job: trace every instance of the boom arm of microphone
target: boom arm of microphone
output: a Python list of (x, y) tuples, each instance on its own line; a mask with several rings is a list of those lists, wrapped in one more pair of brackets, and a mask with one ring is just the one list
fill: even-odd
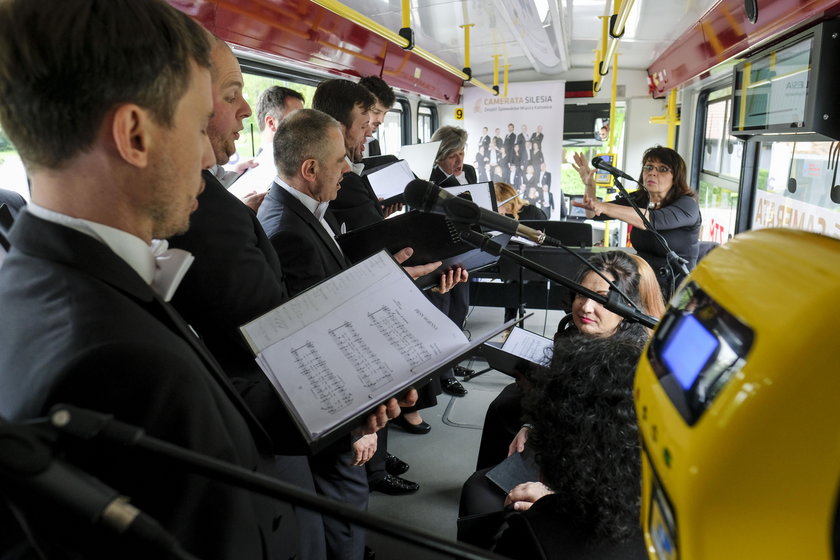
[(538, 244), (543, 244), (546, 240), (545, 233), (521, 224), (517, 221), (501, 214), (480, 207), (470, 200), (455, 196), (430, 182), (416, 179), (408, 183), (404, 191), (404, 200), (409, 207), (417, 209), (423, 212), (431, 212), (445, 215), (448, 219), (454, 222), (483, 226), (490, 229), (528, 238)]
[(141, 546), (156, 557), (198, 560), (183, 549), (175, 538), (155, 520), (132, 505), (114, 489), (68, 463), (55, 458), (50, 447), (51, 434), (46, 433), (44, 425), (12, 425), (0, 419), (0, 486), (17, 506), (28, 512), (37, 504), (43, 503), (49, 510), (85, 521), (92, 526), (101, 526), (130, 538), (125, 545), (134, 548)]
[(577, 283), (539, 264), (510, 251), (481, 234), (470, 230), (461, 232), (461, 239), (482, 250), (497, 256), (502, 256), (559, 284), (576, 293), (600, 303), (609, 310), (630, 321), (639, 323), (648, 328), (654, 328), (659, 321), (655, 318), (647, 315), (627, 304), (614, 289), (610, 289), (607, 297), (592, 291)]
[(521, 235), (539, 244), (560, 248), (565, 250), (604, 279), (610, 285), (612, 289), (620, 294), (631, 307), (636, 307), (628, 296), (624, 293), (610, 280), (585, 259), (558, 240), (547, 236), (542, 232), (523, 225), (517, 221), (501, 214), (483, 209), (472, 202), (455, 196), (431, 183), (417, 179), (409, 183), (404, 192), (404, 198), (409, 206), (417, 208), (424, 212), (439, 212), (447, 216), (450, 220), (464, 223), (480, 225), (507, 233)]
[(208, 456), (147, 436), (142, 429), (114, 420), (112, 416), (67, 405), (54, 406), (50, 415), (51, 424), (62, 433), (85, 440), (99, 439), (107, 443), (123, 446), (132, 446), (139, 450), (170, 461), (177, 468), (197, 473), (212, 479), (267, 496), (357, 525), (410, 544), (435, 551), (444, 556), (468, 560), (505, 560), (501, 557), (473, 546), (446, 540), (438, 535), (393, 522), (356, 509), (343, 503), (319, 496), (278, 480)]
[(611, 173), (615, 178), (615, 185), (634, 210), (641, 220), (647, 230), (651, 232), (665, 251), (668, 261), (676, 263), (685, 275), (689, 274), (686, 260), (675, 253), (664, 238), (654, 227), (638, 206), (629, 195), (622, 183), (618, 179), (619, 177), (624, 178), (639, 184), (637, 180), (623, 171), (618, 169), (607, 163), (600, 156), (593, 158), (592, 163), (594, 167)]

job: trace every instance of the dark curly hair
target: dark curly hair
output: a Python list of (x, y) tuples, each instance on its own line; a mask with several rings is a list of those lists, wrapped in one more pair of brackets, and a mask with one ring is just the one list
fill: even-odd
[(377, 76), (367, 76), (360, 79), (359, 84), (363, 86), (370, 91), (383, 106), (389, 109), (396, 103), (396, 97), (394, 91), (386, 82)]
[(638, 536), (641, 530), (639, 518), (640, 498), (640, 447), (632, 394), (634, 372), (647, 337), (646, 331), (642, 328), (608, 337), (589, 337), (577, 334), (558, 339), (555, 344), (554, 358), (549, 369), (534, 373), (534, 390), (529, 391), (523, 402), (526, 420), (533, 425), (528, 443), (534, 450), (546, 484), (555, 491), (554, 504), (559, 514), (595, 541), (623, 542)]

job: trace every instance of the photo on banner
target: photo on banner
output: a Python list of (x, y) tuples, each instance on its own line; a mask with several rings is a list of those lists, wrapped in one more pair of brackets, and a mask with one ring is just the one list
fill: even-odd
[(479, 181), (505, 182), (513, 185), (521, 197), (531, 205), (542, 210), (549, 219), (561, 219), (566, 213), (560, 180), (562, 160), (565, 81), (560, 81), (509, 83), (507, 97), (497, 97), (477, 87), (466, 87), (463, 98), (464, 116), (463, 125), (469, 135), (465, 163), (475, 166)]

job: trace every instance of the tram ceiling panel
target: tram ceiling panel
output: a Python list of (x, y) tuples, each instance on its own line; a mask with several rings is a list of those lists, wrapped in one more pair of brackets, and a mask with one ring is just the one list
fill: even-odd
[(751, 22), (743, 0), (718, 0), (709, 10), (704, 13), (683, 33), (665, 49), (659, 52), (648, 69), (652, 92), (656, 95), (663, 95), (668, 91), (697, 79), (718, 65), (743, 55), (751, 50), (790, 35), (818, 21), (840, 15), (840, 0), (763, 0), (759, 2), (756, 23)]
[(173, 6), (193, 17), (213, 33), (228, 42), (261, 55), (262, 60), (275, 58), (279, 65), (293, 63), (302, 67), (344, 76), (382, 75), (392, 85), (441, 101), (458, 102), (463, 80), (410, 51), (403, 50), (381, 35), (307, 0), (166, 0)]
[[(562, 31), (562, 7), (554, 0), (411, 0), (411, 27), (414, 31), (416, 44), (434, 53), (447, 62), (459, 68), (464, 67), (465, 58), (464, 25), (472, 24), (469, 49), (471, 73), (485, 81), (493, 81), (493, 55), (500, 55), (500, 65), (508, 64), (512, 68), (531, 68), (542, 74), (559, 74), (569, 68), (568, 35)], [(398, 0), (345, 0), (345, 4), (388, 28), (400, 29), (402, 20), (402, 2)]]

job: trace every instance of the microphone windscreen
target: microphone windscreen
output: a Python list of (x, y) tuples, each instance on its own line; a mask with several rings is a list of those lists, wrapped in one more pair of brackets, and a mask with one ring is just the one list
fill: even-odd
[(591, 162), (594, 167), (599, 168), (601, 167), (599, 166), (603, 163), (603, 159), (601, 156), (597, 156), (593, 158)]
[(433, 207), (437, 197), (437, 193), (440, 189), (431, 182), (420, 179), (414, 179), (408, 183), (404, 190), (404, 201), (408, 206), (427, 212)]

